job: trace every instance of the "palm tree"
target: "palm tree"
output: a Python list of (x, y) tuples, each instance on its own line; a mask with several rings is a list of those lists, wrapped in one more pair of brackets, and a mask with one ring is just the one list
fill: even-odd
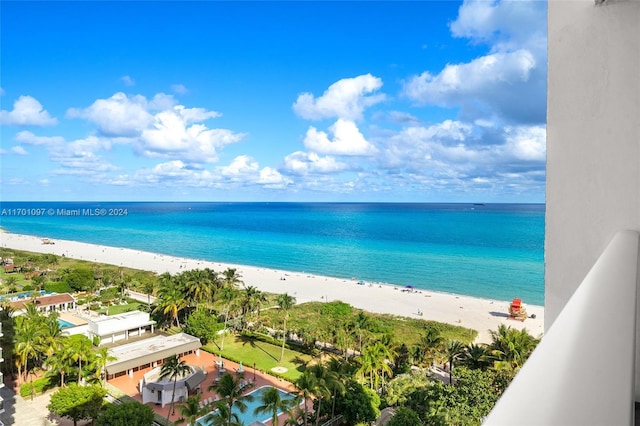
[(178, 405), (179, 410), (181, 415), (187, 422), (191, 426), (196, 425), (196, 421), (198, 417), (202, 414), (204, 410), (200, 406), (201, 394), (196, 394), (198, 395), (189, 396), (186, 401)]
[[(332, 356), (326, 366), (329, 370), (329, 371), (334, 373), (342, 384), (344, 384), (345, 379), (352, 375), (349, 370), (350, 364), (346, 361), (340, 358)], [(331, 417), (333, 418), (335, 415), (335, 407), (338, 394), (344, 394), (339, 387), (334, 387), (332, 390), (332, 408)]]
[(225, 286), (233, 287), (237, 287), (241, 284), (243, 284), (243, 282), (240, 275), (235, 268), (227, 268), (223, 273), (223, 281)]
[(445, 351), (448, 359), (449, 365), (449, 384), (452, 384), (452, 374), (454, 366), (454, 361), (460, 360), (464, 355), (466, 348), (464, 344), (457, 340), (453, 340), (448, 342)]
[(155, 284), (153, 280), (149, 279), (143, 281), (141, 285), (141, 289), (148, 297), (148, 310), (150, 313), (151, 309), (151, 303), (150, 298), (153, 294), (155, 291)]
[(316, 426), (318, 425), (320, 420), (321, 406), (323, 399), (331, 397), (332, 391), (335, 388), (344, 391), (344, 387), (340, 381), (338, 376), (335, 372), (329, 371), (323, 364), (315, 364), (309, 367), (309, 369), (315, 380), (314, 395), (317, 397), (318, 405), (316, 412)]
[(60, 375), (60, 386), (65, 388), (65, 375), (71, 372), (73, 368), (73, 355), (71, 343), (74, 341), (67, 339), (62, 342), (59, 349), (47, 358), (47, 363), (50, 368), (50, 371)]
[(286, 341), (287, 333), (287, 319), (289, 311), (295, 303), (296, 299), (286, 293), (278, 295), (275, 302), (279, 304), (279, 309), (284, 312), (283, 327), (283, 339), (280, 358), (278, 362), (281, 362), (284, 356), (285, 345)]
[(539, 340), (530, 335), (526, 329), (518, 330), (506, 326), (502, 323), (496, 331), (490, 331), (492, 338), (492, 343), (488, 346), (494, 360), (494, 369), (510, 369), (517, 370), (522, 366), (536, 346)]
[(220, 298), (225, 304), (225, 312), (224, 329), (222, 334), (222, 338), (220, 348), (222, 351), (224, 348), (224, 340), (226, 332), (230, 309), (231, 309), (231, 304), (236, 297), (237, 297), (238, 293), (237, 289), (232, 286), (226, 286), (221, 289), (220, 294)]
[(472, 369), (481, 369), (483, 370), (491, 364), (488, 359), (489, 353), (488, 353), (485, 345), (472, 343), (468, 345), (465, 351), (461, 360), (462, 364)]
[(370, 316), (363, 312), (359, 312), (357, 316), (353, 320), (351, 326), (353, 330), (357, 336), (359, 345), (359, 351), (362, 352), (365, 342), (366, 338), (371, 334), (369, 330), (372, 324)]
[(232, 422), (232, 415), (234, 405), (242, 413), (246, 410), (247, 406), (245, 401), (249, 402), (253, 400), (253, 395), (243, 395), (243, 393), (254, 385), (250, 383), (245, 383), (242, 374), (237, 377), (226, 372), (221, 378), (219, 382), (212, 384), (209, 388), (209, 390), (215, 390), (217, 394), (221, 397), (224, 402), (222, 402), (228, 406), (228, 422)]
[(160, 375), (160, 379), (166, 379), (173, 380), (173, 387), (172, 396), (169, 409), (167, 416), (167, 424), (169, 424), (169, 418), (173, 410), (174, 401), (177, 378), (182, 377), (190, 371), (189, 367), (185, 362), (180, 360), (176, 354), (170, 357), (165, 359), (164, 363), (161, 368)]
[(211, 301), (213, 293), (212, 286), (211, 275), (204, 270), (197, 269), (199, 270), (186, 271), (181, 274), (184, 278), (184, 285), (186, 292), (186, 296), (195, 302), (196, 305), (200, 305), (201, 303)]
[(86, 336), (82, 335), (75, 335), (69, 336), (71, 356), (73, 361), (78, 361), (78, 373), (77, 382), (79, 386), (83, 378), (82, 361), (88, 361), (91, 355), (93, 350), (93, 346), (90, 340)]
[(225, 401), (220, 401), (215, 405), (217, 406), (216, 410), (207, 415), (204, 419), (204, 423), (210, 426), (244, 426), (244, 424), (240, 421), (239, 416), (235, 413), (231, 412), (230, 407), (223, 402)]
[(282, 399), (281, 394), (279, 389), (275, 387), (267, 387), (262, 393), (259, 406), (255, 408), (254, 413), (255, 415), (266, 414), (271, 414), (272, 426), (278, 426), (278, 419), (279, 413), (283, 412), (290, 408), (291, 404), (291, 399)]
[(260, 310), (260, 306), (267, 300), (266, 295), (253, 286), (245, 287), (243, 296), (242, 301), (242, 312), (243, 318), (249, 313)]
[(426, 360), (430, 365), (434, 360), (436, 355), (440, 350), (444, 344), (445, 341), (438, 331), (433, 328), (429, 327), (421, 338), (420, 341), (414, 349), (414, 360), (420, 363)]
[(173, 324), (180, 328), (179, 316), (180, 312), (188, 305), (185, 295), (179, 283), (179, 278), (172, 277), (168, 274), (162, 274), (160, 281), (162, 284), (158, 292), (159, 294), (160, 302), (154, 311), (160, 311), (171, 318)]
[[(31, 322), (25, 316), (16, 317), (16, 341), (14, 351), (16, 358), (16, 365), (18, 368), (18, 376), (24, 384), (26, 381), (29, 368), (29, 361), (37, 359), (39, 352), (39, 347), (38, 343), (42, 334), (42, 330), (36, 324)], [(22, 377), (22, 368), (24, 368), (24, 377)]]
[(106, 384), (106, 378), (105, 369), (108, 362), (112, 361), (118, 358), (109, 354), (109, 350), (105, 347), (101, 347), (94, 352), (94, 356), (92, 362), (95, 369), (94, 377), (99, 380), (103, 388)]
[(365, 347), (359, 357), (362, 364), (360, 369), (357, 371), (364, 377), (368, 373), (370, 376), (370, 389), (378, 389), (378, 385), (381, 377), (383, 377), (384, 373), (392, 374), (392, 370), (388, 363), (388, 360), (393, 357), (387, 346), (380, 342), (376, 342), (375, 344)]
[(304, 402), (304, 425), (307, 426), (308, 418), (308, 400), (311, 399), (315, 391), (317, 384), (315, 377), (310, 370), (305, 370), (302, 374), (296, 381), (295, 384), (298, 389), (298, 395), (303, 398)]

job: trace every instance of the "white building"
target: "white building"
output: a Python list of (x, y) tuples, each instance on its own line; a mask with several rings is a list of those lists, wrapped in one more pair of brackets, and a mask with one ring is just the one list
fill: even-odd
[(86, 334), (90, 339), (97, 337), (100, 339), (101, 344), (108, 343), (112, 343), (119, 340), (127, 340), (133, 336), (140, 336), (147, 332), (153, 333), (156, 322), (150, 319), (150, 314), (138, 310), (115, 315), (88, 319)]
[(640, 364), (638, 314), (638, 271), (640, 216), (640, 0), (549, 0), (548, 6), (547, 190), (545, 248), (545, 336), (489, 416), (484, 424), (587, 425), (634, 425), (634, 407), (640, 399)]
[(162, 364), (165, 359), (173, 355), (182, 356), (194, 352), (198, 355), (201, 344), (199, 338), (183, 333), (167, 336), (157, 336), (131, 343), (126, 344), (109, 349), (109, 355), (113, 356), (117, 359), (109, 362), (106, 366), (107, 379), (111, 379), (126, 374), (133, 376), (133, 372), (150, 367), (154, 368)]
[(167, 378), (160, 379), (161, 367), (157, 367), (145, 374), (139, 384), (142, 401), (145, 404), (149, 402), (159, 404), (163, 407), (171, 402), (173, 394), (175, 402), (186, 401), (190, 392), (200, 391), (200, 384), (206, 379), (206, 371), (199, 367), (189, 365), (189, 372), (175, 381), (175, 389), (174, 386), (174, 381)]

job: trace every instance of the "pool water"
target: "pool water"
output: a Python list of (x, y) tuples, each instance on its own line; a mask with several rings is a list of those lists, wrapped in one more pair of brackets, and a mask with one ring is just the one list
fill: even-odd
[(61, 329), (66, 328), (74, 327), (75, 326), (74, 324), (59, 318), (56, 320), (59, 322), (60, 326)]
[[(248, 425), (255, 421), (266, 422), (272, 418), (267, 414), (260, 414), (264, 417), (257, 418), (254, 414), (254, 410), (261, 405), (261, 398), (263, 391), (273, 386), (263, 386), (249, 393), (255, 398), (250, 402), (245, 400), (247, 407), (244, 413), (240, 413), (234, 406), (233, 412), (237, 414), (241, 423), (241, 424)], [(280, 389), (278, 389), (283, 400), (293, 399), (294, 395), (286, 392)], [(196, 420), (196, 424), (202, 426), (209, 426), (211, 425), (204, 420), (206, 415)]]

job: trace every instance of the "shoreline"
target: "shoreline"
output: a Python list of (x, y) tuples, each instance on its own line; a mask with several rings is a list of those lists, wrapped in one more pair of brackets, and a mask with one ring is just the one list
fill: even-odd
[(178, 257), (131, 249), (99, 245), (66, 240), (51, 240), (56, 244), (43, 244), (41, 237), (10, 233), (2, 229), (0, 236), (2, 247), (39, 253), (47, 253), (77, 259), (161, 273), (167, 272), (174, 274), (187, 270), (209, 268), (221, 273), (228, 268), (236, 268), (246, 286), (254, 286), (261, 291), (272, 293), (288, 293), (296, 298), (296, 303), (330, 301), (340, 300), (353, 306), (374, 313), (383, 313), (436, 321), (478, 330), (477, 342), (487, 343), (491, 341), (489, 330), (496, 330), (501, 323), (517, 329), (525, 328), (536, 338), (544, 332), (544, 307), (527, 304), (527, 313), (536, 315), (536, 319), (528, 318), (524, 322), (506, 319), (510, 301), (501, 301), (420, 289), (409, 291), (404, 287), (380, 283), (358, 284), (358, 279), (347, 279), (258, 267)]

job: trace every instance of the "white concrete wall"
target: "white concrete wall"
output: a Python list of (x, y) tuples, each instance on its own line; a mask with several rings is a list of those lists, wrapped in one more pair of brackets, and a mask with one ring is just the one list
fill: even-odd
[(548, 7), (548, 62), (547, 183), (546, 241), (545, 246), (545, 329), (549, 327), (615, 233), (622, 229), (640, 229), (640, 0), (607, 0), (601, 5), (595, 5), (593, 0), (550, 0)]
[(89, 328), (92, 333), (96, 335), (108, 335), (112, 333), (123, 334), (124, 330), (133, 329), (150, 321), (150, 314), (145, 312), (137, 311), (133, 311), (108, 317), (101, 318), (97, 321), (93, 321), (89, 323)]

